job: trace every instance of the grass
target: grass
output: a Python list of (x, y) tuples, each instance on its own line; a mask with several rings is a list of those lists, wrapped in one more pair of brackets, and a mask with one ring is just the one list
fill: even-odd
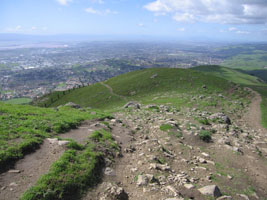
[(160, 126), (160, 130), (167, 132), (168, 131), (173, 128), (170, 124), (164, 124)]
[(115, 152), (114, 147), (114, 142), (110, 133), (104, 130), (95, 131), (90, 137), (86, 145), (82, 146), (74, 142), (68, 144), (68, 149), (61, 157), (61, 158), (52, 165), (48, 173), (42, 176), (35, 185), (26, 191), (19, 200), (34, 200), (75, 199), (79, 198), (90, 187), (92, 187), (98, 183), (101, 177), (101, 171), (104, 164), (104, 157), (107, 157), (104, 152), (108, 152), (109, 156), (113, 152)]
[(33, 101), (31, 100), (33, 99), (27, 98), (15, 98), (13, 99), (9, 99), (11, 100), (4, 101), (4, 103), (13, 104), (28, 104)]
[(33, 151), (38, 148), (45, 138), (54, 136), (56, 134), (65, 132), (76, 127), (84, 120), (96, 118), (103, 118), (109, 116), (109, 115), (102, 112), (96, 111), (92, 114), (90, 109), (83, 111), (78, 110), (66, 107), (62, 107), (57, 110), (49, 108), (40, 108), (27, 105), (15, 105), (0, 103), (0, 170), (4, 170), (8, 165), (21, 158), (26, 154)]
[[(151, 69), (139, 70), (117, 76), (105, 81), (106, 84), (113, 88), (113, 92), (126, 98), (126, 100), (123, 99), (111, 94), (109, 90), (104, 86), (98, 83), (90, 86), (63, 92), (55, 92), (45, 96), (33, 103), (39, 106), (53, 107), (65, 104), (69, 102), (73, 102), (84, 107), (90, 106), (91, 107), (101, 109), (112, 109), (123, 106), (126, 102), (131, 100), (140, 102), (145, 104), (150, 103), (154, 103), (151, 98), (155, 96), (162, 97), (155, 101), (155, 104), (170, 102), (178, 106), (187, 105), (189, 97), (180, 99), (174, 98), (173, 99), (167, 95), (165, 99), (161, 96), (166, 96), (166, 93), (187, 94), (209, 94), (214, 92), (223, 93), (233, 85), (221, 78), (215, 76), (200, 73), (194, 70), (186, 69), (153, 68)], [(203, 89), (202, 85), (207, 85), (209, 89)], [(159, 75), (155, 78), (150, 78), (155, 74)]]
[(250, 75), (237, 70), (215, 65), (209, 65), (205, 66), (201, 66), (195, 67), (193, 69), (198, 71), (212, 73), (212, 74), (225, 79), (233, 82), (238, 84), (249, 85), (262, 85), (263, 83), (257, 77), (253, 76)]
[(209, 131), (205, 130), (201, 130), (199, 134), (200, 139), (206, 142), (210, 142), (212, 139), (211, 135), (213, 134)]

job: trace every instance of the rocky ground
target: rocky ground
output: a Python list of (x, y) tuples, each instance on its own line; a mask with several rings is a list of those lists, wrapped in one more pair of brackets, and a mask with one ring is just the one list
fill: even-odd
[[(159, 106), (152, 105), (144, 106), (130, 102), (124, 110), (116, 114), (116, 120), (109, 121), (111, 128), (115, 128), (114, 133), (118, 132), (118, 125), (126, 129), (124, 134), (115, 135), (122, 148), (122, 157), (109, 164), (104, 171), (105, 175), (102, 184), (88, 193), (84, 200), (100, 199), (104, 200), (123, 199), (160, 199), (165, 200), (188, 199), (253, 199), (267, 199), (267, 151), (266, 129), (254, 130), (250, 125), (254, 125), (255, 121), (247, 122), (247, 117), (253, 108), (244, 106), (244, 110), (240, 113), (232, 113), (231, 118), (220, 112), (214, 113), (199, 110), (195, 108), (179, 111), (169, 106)], [(202, 141), (199, 136), (201, 131), (208, 131), (212, 133), (212, 140), (208, 142)], [(204, 125), (196, 121), (193, 116), (203, 117), (209, 119), (209, 124)], [(169, 130), (162, 130), (165, 124), (172, 126)], [(244, 117), (235, 117), (243, 114)]]
[[(104, 175), (101, 183), (84, 195), (83, 200), (136, 200), (143, 199), (148, 200), (157, 199), (161, 200), (204, 199), (214, 199), (221, 200), (225, 199), (244, 200), (267, 199), (267, 145), (266, 130), (260, 127), (258, 117), (260, 111), (254, 112), (254, 105), (259, 106), (259, 97), (256, 93), (251, 105), (242, 105), (244, 109), (237, 112), (230, 111), (226, 112), (217, 107), (217, 111), (201, 110), (194, 108), (186, 108), (179, 110), (174, 107), (165, 105), (143, 105), (133, 102), (128, 103), (122, 110), (114, 114), (115, 119), (106, 119), (114, 138), (121, 147), (121, 151), (114, 160), (106, 160), (106, 166), (103, 170)], [(64, 151), (64, 144), (56, 140), (47, 139), (41, 148), (34, 153), (17, 162), (14, 169), (0, 175), (0, 199), (7, 200), (17, 199), (24, 191), (35, 183), (42, 173), (46, 173), (51, 165)], [(59, 136), (63, 138), (72, 138), (81, 144), (93, 130), (103, 128), (104, 123), (94, 120), (85, 123), (78, 129)]]

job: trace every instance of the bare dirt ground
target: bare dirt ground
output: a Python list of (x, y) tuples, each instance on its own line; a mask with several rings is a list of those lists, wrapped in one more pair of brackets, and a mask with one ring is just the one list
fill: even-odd
[(261, 122), (261, 115), (260, 104), (262, 100), (262, 99), (259, 93), (250, 89), (250, 92), (251, 90), (254, 97), (255, 98), (253, 98), (248, 110), (247, 115), (245, 115), (244, 119), (253, 129), (261, 131), (266, 133), (267, 135), (267, 130), (262, 127)]

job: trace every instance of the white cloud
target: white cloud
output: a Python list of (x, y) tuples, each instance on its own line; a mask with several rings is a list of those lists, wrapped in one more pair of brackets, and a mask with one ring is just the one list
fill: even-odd
[(72, 0), (55, 0), (60, 4), (65, 6), (70, 2), (72, 2)]
[(100, 4), (104, 4), (104, 1), (102, 0), (90, 0), (91, 2)]
[(154, 0), (143, 7), (157, 15), (159, 14), (166, 13), (171, 14), (173, 19), (179, 22), (208, 22), (226, 24), (267, 24), (267, 0)]
[(138, 26), (142, 27), (146, 26), (142, 23), (139, 23)]
[(88, 13), (98, 15), (105, 15), (114, 14), (118, 14), (118, 12), (117, 11), (113, 11), (109, 9), (101, 10), (97, 10), (93, 8), (89, 7), (90, 8), (86, 8), (85, 11)]
[(196, 21), (195, 17), (194, 16), (194, 15), (187, 13), (182, 14), (178, 13), (176, 13), (173, 17), (174, 20), (178, 22), (187, 22), (191, 23)]
[(237, 34), (250, 34), (250, 32), (246, 31), (239, 31), (241, 30), (234, 32)]
[(187, 29), (184, 28), (177, 28), (178, 31), (183, 32)]
[(231, 27), (227, 29), (230, 31), (236, 31), (238, 29), (235, 27)]

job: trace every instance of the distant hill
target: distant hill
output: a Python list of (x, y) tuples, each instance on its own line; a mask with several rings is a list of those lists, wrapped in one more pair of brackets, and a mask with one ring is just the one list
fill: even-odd
[(221, 77), (228, 80), (238, 84), (249, 85), (262, 85), (264, 81), (259, 78), (242, 72), (242, 71), (229, 68), (215, 65), (208, 65), (204, 66), (199, 66), (192, 68), (192, 69), (203, 72), (207, 72), (216, 76)]
[[(73, 102), (82, 106), (97, 108), (113, 108), (117, 106), (121, 106), (125, 103), (131, 100), (140, 101), (143, 103), (164, 103), (164, 101), (176, 104), (186, 104), (191, 96), (188, 95), (197, 95), (214, 92), (221, 93), (225, 92), (233, 86), (233, 84), (222, 78), (208, 74), (189, 69), (151, 68), (153, 69), (148, 69), (135, 71), (114, 77), (104, 82), (105, 85), (99, 83), (89, 86), (63, 92), (55, 92), (41, 98), (34, 102), (35, 105), (50, 107), (54, 107), (65, 104), (69, 102)], [(185, 97), (178, 99), (175, 97), (172, 98), (168, 95), (172, 93), (179, 94), (186, 94)]]

